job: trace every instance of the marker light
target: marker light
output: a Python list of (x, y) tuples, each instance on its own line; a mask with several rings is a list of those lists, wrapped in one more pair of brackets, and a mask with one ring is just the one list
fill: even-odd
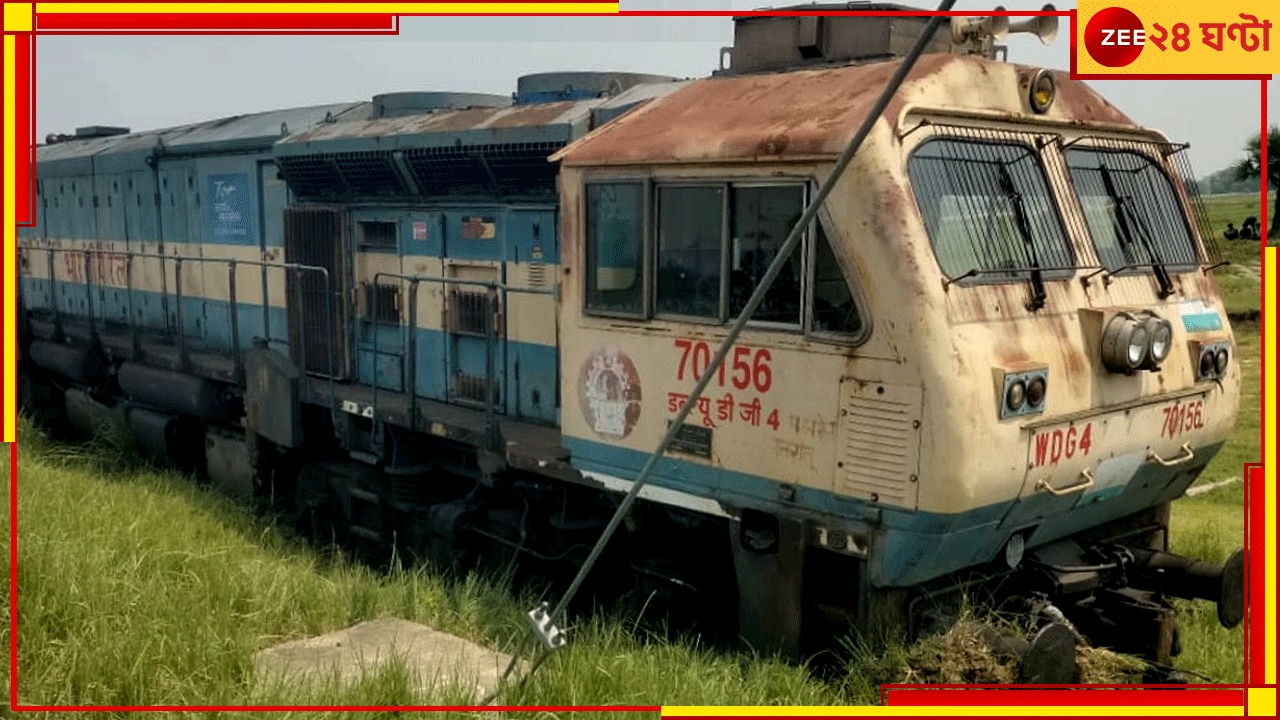
[(1046, 377), (1035, 377), (1029, 383), (1027, 389), (1027, 401), (1028, 405), (1034, 407), (1039, 406), (1045, 401), (1046, 387)]
[(1204, 345), (1199, 347), (1198, 370), (1198, 380), (1222, 379), (1227, 374), (1231, 353), (1230, 344), (1225, 342), (1217, 342)]
[(1202, 351), (1199, 364), (1199, 377), (1204, 378), (1214, 377), (1215, 373), (1215, 354), (1211, 348)]
[(999, 400), (999, 413), (1001, 418), (1008, 418), (1045, 412), (1045, 407), (1048, 369), (1036, 369), (1022, 372), (1010, 372), (1006, 370), (1002, 374), (1002, 379), (996, 387)]
[(1023, 381), (1019, 380), (1009, 386), (1006, 396), (1006, 404), (1009, 410), (1016, 412), (1022, 409), (1026, 399), (1026, 385)]

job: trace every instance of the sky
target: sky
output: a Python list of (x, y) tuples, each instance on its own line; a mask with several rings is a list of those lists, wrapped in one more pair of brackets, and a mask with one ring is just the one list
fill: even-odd
[[(600, 17), (594, 18), (402, 17), (398, 37), (41, 36), (38, 41), (36, 64), (37, 138), (87, 125), (113, 125), (143, 130), (288, 107), (366, 100), (385, 92), (428, 90), (511, 94), (520, 75), (543, 72), (589, 70), (642, 72), (683, 77), (703, 77), (717, 67), (719, 48), (732, 45), (732, 21), (727, 17)], [(1190, 143), (1192, 168), (1202, 177), (1243, 157), (1243, 144), (1259, 128), (1260, 88), (1257, 81), (1098, 81), (1089, 83), (1137, 122), (1164, 131), (1173, 141)], [(1069, 64), (1068, 28), (1065, 18), (1057, 39), (1047, 47), (1028, 34), (1008, 37), (1010, 62), (1068, 70)], [(767, 6), (759, 0), (622, 0), (623, 9), (754, 9)], [(976, 0), (958, 0), (954, 9), (978, 14), (995, 6)], [(1003, 0), (1010, 10), (1040, 9), (1041, 2)], [(1272, 92), (1268, 115), (1280, 122), (1280, 92)], [(905, 0), (902, 4), (931, 10), (936, 4), (919, 0)]]

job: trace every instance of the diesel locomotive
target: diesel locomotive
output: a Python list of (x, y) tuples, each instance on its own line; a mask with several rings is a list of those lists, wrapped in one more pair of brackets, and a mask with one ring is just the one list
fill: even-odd
[(20, 230), (20, 396), (36, 415), (88, 433), (105, 421), (130, 429), (141, 447), (244, 495), (275, 499), (293, 509), (305, 530), (452, 564), (501, 548), (556, 568), (581, 562), (701, 377), (712, 374), (601, 561), (602, 575), (652, 583), (707, 608), (752, 648), (795, 654), (832, 629), (920, 628), (943, 599), (992, 578), (1086, 638), (1165, 663), (1180, 650), (1171, 596), (1215, 602), (1225, 628), (1243, 620), (1243, 552), (1219, 566), (1168, 553), (1168, 511), (1222, 446), (1236, 417), (1242, 374), (1213, 270), (1217, 260), (1182, 147), (1135, 123), (1085, 84), (1057, 71), (1011, 64), (1000, 41), (1010, 31), (1054, 35), (1052, 20), (954, 19), (935, 33), (821, 207), (722, 364), (711, 360), (797, 221), (927, 22), (878, 4), (874, 15), (810, 13), (735, 17), (735, 40), (710, 76), (693, 80), (616, 72), (526, 75), (511, 96), (444, 92), (394, 93), (359, 102), (258, 113), (143, 133), (101, 126), (53, 137), (37, 150), (36, 224)]

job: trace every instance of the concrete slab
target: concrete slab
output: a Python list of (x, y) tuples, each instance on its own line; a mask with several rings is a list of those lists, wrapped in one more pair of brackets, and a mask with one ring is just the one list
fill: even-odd
[[(397, 618), (385, 618), (366, 622), (325, 635), (288, 642), (259, 652), (253, 659), (258, 676), (288, 683), (307, 682), (329, 682), (336, 678), (345, 685), (372, 677), (389, 663), (397, 659), (408, 669), (417, 692), (424, 703), (447, 699), (452, 703), (478, 702), (497, 687), (499, 678), (509, 664), (511, 656), (491, 650), (462, 638), (435, 630), (425, 625)], [(513, 679), (524, 668), (521, 662), (513, 673)]]

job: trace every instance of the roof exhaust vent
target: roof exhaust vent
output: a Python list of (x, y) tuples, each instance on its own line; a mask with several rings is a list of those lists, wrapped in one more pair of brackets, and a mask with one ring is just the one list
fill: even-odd
[(638, 85), (655, 84), (678, 81), (675, 77), (633, 73), (611, 72), (555, 72), (522, 76), (518, 80), (517, 90), (513, 102), (518, 105), (593, 99), (603, 97), (611, 97)]
[(371, 119), (398, 117), (425, 114), (433, 111), (446, 110), (455, 110), (478, 107), (490, 108), (511, 106), (511, 99), (503, 95), (474, 93), (442, 92), (400, 92), (376, 95), (372, 99)]
[(130, 128), (125, 127), (107, 126), (89, 126), (77, 128), (75, 132), (75, 139), (83, 139), (105, 137), (129, 134)]

